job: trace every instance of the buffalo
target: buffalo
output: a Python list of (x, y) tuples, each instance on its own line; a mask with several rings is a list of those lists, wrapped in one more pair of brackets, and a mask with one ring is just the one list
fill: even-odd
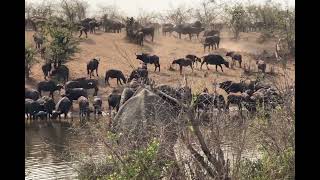
[(51, 81), (42, 81), (38, 83), (37, 88), (38, 91), (41, 97), (41, 92), (44, 91), (48, 91), (50, 92), (50, 96), (53, 98), (54, 98), (53, 93), (58, 90), (60, 94), (60, 91), (63, 87), (64, 86), (60, 84), (56, 84), (54, 81), (50, 80)]
[(151, 55), (144, 53), (140, 54), (142, 55), (136, 54), (136, 59), (138, 59), (142, 61), (143, 63), (150, 64), (154, 64), (155, 66), (155, 72), (157, 68), (159, 68), (159, 72), (160, 72), (160, 68), (159, 57), (156, 55)]
[(93, 96), (96, 96), (98, 92), (99, 88), (98, 87), (98, 80), (93, 79), (79, 78), (77, 79), (75, 79), (71, 81), (66, 82), (65, 87), (65, 89), (81, 88), (86, 89), (93, 89), (95, 90)]
[(79, 115), (80, 119), (84, 116), (85, 116), (89, 117), (90, 113), (89, 104), (89, 102), (87, 98), (83, 96), (81, 96), (78, 98), (79, 108)]
[(54, 71), (51, 72), (51, 76), (56, 76), (58, 80), (58, 82), (61, 78), (65, 81), (63, 82), (67, 82), (69, 77), (69, 68), (67, 66), (63, 65), (60, 66), (52, 70)]
[(56, 119), (58, 116), (60, 120), (61, 116), (61, 114), (64, 114), (64, 119), (68, 118), (67, 117), (67, 115), (70, 110), (72, 106), (72, 101), (70, 101), (68, 97), (63, 97), (57, 102), (54, 112), (53, 110), (52, 118), (55, 119)]
[(148, 79), (148, 71), (146, 69), (142, 68), (138, 68), (138, 69), (132, 71), (128, 79), (128, 82), (130, 82), (134, 79), (141, 79), (145, 81)]
[(217, 70), (217, 66), (221, 66), (220, 67), (223, 73), (223, 69), (221, 65), (222, 64), (224, 64), (228, 69), (229, 67), (229, 62), (225, 60), (222, 56), (214, 54), (210, 54), (205, 56), (204, 55), (203, 60), (201, 64), (200, 69), (202, 69), (202, 66), (205, 62), (208, 70), (209, 70), (208, 64), (216, 65), (216, 72)]
[(40, 94), (37, 90), (28, 88), (25, 88), (25, 98), (34, 99), (32, 100), (37, 100), (39, 98)]
[(42, 70), (44, 75), (44, 79), (47, 80), (47, 77), (52, 69), (52, 65), (50, 61), (49, 63), (47, 63), (43, 65), (42, 66)]
[(181, 58), (179, 59), (173, 60), (172, 64), (178, 64), (180, 69), (180, 76), (182, 73), (182, 67), (185, 66), (190, 66), (190, 67), (192, 70), (193, 73), (193, 61), (191, 59), (187, 58)]
[(117, 83), (118, 85), (120, 81), (121, 86), (122, 84), (121, 80), (125, 83), (126, 83), (126, 79), (124, 75), (120, 70), (111, 69), (107, 71), (106, 70), (105, 79), (105, 83), (108, 84), (109, 84), (109, 78), (117, 78)]
[(219, 48), (220, 38), (219, 36), (207, 36), (205, 39), (203, 46), (204, 44), (204, 52), (207, 46), (209, 46), (209, 50), (210, 52), (210, 47), (211, 47), (213, 51), (213, 47), (214, 45), (215, 49)]
[(239, 63), (240, 69), (241, 67), (242, 59), (242, 55), (239, 54), (232, 51), (231, 52), (227, 52), (226, 55), (227, 56), (231, 57), (233, 62), (238, 61)]
[(98, 78), (99, 77), (98, 74), (98, 68), (100, 60), (99, 58), (97, 58), (90, 60), (87, 64), (87, 71), (88, 77), (89, 75), (91, 79), (91, 76), (94, 76), (93, 71), (96, 70), (96, 74)]
[(66, 93), (65, 94), (68, 99), (72, 101), (74, 100), (78, 100), (79, 97), (83, 96), (87, 98), (88, 97), (87, 92), (85, 89), (81, 88), (74, 88), (72, 89), (66, 89)]
[(191, 59), (194, 66), (194, 63), (196, 63), (196, 67), (198, 63), (197, 62), (201, 63), (201, 58), (200, 58), (195, 55), (189, 54), (184, 57)]

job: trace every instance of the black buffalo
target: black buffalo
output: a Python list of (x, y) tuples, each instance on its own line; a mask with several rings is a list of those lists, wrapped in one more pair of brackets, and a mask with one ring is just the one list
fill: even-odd
[(192, 70), (193, 73), (193, 61), (191, 59), (187, 58), (181, 58), (179, 59), (173, 60), (172, 64), (177, 64), (179, 65), (180, 75), (182, 74), (182, 67), (185, 66), (190, 66), (190, 67)]
[(240, 69), (241, 67), (242, 59), (242, 55), (239, 54), (232, 51), (231, 52), (227, 52), (226, 55), (227, 56), (231, 57), (233, 62), (238, 61), (239, 63)]
[(67, 66), (63, 65), (60, 66), (52, 70), (51, 75), (52, 76), (56, 76), (58, 80), (58, 82), (61, 78), (65, 81), (64, 82), (68, 81), (69, 75), (69, 68)]
[(116, 109), (116, 112), (118, 112), (120, 104), (121, 96), (121, 95), (114, 92), (112, 92), (108, 97), (108, 102), (110, 114), (111, 114), (112, 109)]
[(70, 110), (72, 106), (72, 101), (69, 100), (68, 97), (62, 97), (57, 103), (54, 111), (53, 112), (52, 118), (55, 119), (59, 116), (59, 120), (61, 118), (60, 115), (63, 114), (64, 114), (64, 117), (66, 120), (67, 116), (67, 115)]
[(47, 80), (47, 76), (49, 76), (49, 74), (52, 69), (52, 65), (49, 61), (49, 63), (47, 63), (43, 65), (42, 66), (42, 70), (44, 75), (44, 79)]
[(124, 75), (120, 70), (111, 69), (107, 71), (106, 70), (105, 79), (105, 83), (109, 85), (109, 78), (117, 78), (117, 83), (118, 85), (120, 81), (121, 86), (122, 84), (121, 80), (125, 83), (126, 83), (126, 79)]
[(157, 68), (159, 68), (159, 72), (160, 72), (160, 68), (159, 57), (156, 55), (151, 55), (143, 53), (140, 55), (136, 54), (136, 59), (138, 59), (142, 61), (147, 64), (154, 64), (155, 66), (155, 72)]
[(217, 70), (217, 66), (221, 66), (220, 67), (223, 73), (223, 69), (221, 65), (222, 64), (224, 64), (228, 69), (229, 67), (229, 62), (225, 60), (222, 56), (214, 54), (210, 54), (205, 56), (204, 55), (203, 60), (201, 64), (200, 69), (202, 69), (202, 66), (205, 62), (208, 70), (209, 70), (208, 64), (216, 65), (216, 72)]
[(66, 89), (66, 93), (65, 94), (68, 99), (72, 101), (74, 100), (78, 100), (79, 97), (83, 96), (87, 98), (88, 97), (87, 92), (85, 89), (81, 88), (74, 88), (72, 89)]
[(41, 97), (41, 92), (44, 91), (49, 91), (50, 93), (50, 95), (53, 99), (54, 98), (53, 93), (58, 90), (60, 94), (60, 91), (63, 87), (63, 85), (59, 84), (57, 84), (53, 81), (49, 80), (51, 81), (42, 81), (38, 83), (37, 88), (38, 91)]
[(136, 80), (140, 79), (144, 81), (146, 81), (148, 78), (148, 73), (147, 69), (139, 68), (137, 69), (132, 71), (128, 79), (128, 82), (130, 82), (134, 79), (138, 79)]
[(211, 106), (217, 108), (219, 110), (224, 109), (226, 103), (223, 96), (218, 94), (210, 94), (206, 92), (202, 92), (204, 93), (199, 94), (196, 99), (194, 103), (196, 105), (194, 106), (197, 110), (201, 109), (204, 110), (208, 110)]
[(213, 45), (215, 49), (219, 48), (220, 38), (219, 36), (207, 36), (205, 39), (203, 46), (204, 44), (204, 52), (207, 46), (209, 47), (209, 51), (210, 51), (210, 47), (211, 47), (213, 51)]
[(220, 31), (216, 30), (208, 30), (204, 32), (204, 36), (209, 36), (220, 35)]
[(93, 79), (80, 78), (70, 81), (66, 82), (65, 87), (65, 89), (81, 88), (86, 89), (94, 89), (94, 93), (93, 96), (96, 96), (98, 92), (99, 88), (98, 87), (98, 80)]
[(175, 32), (177, 32), (179, 35), (179, 39), (181, 39), (181, 34), (188, 34), (189, 36), (190, 41), (192, 36), (194, 34), (196, 34), (197, 38), (199, 37), (200, 32), (201, 32), (205, 29), (201, 27), (196, 27), (191, 24), (181, 24), (179, 25), (178, 25), (173, 28)]
[(90, 116), (89, 101), (86, 97), (82, 96), (81, 95), (78, 99), (79, 109), (79, 115), (80, 119), (84, 116), (88, 117)]
[(91, 79), (91, 76), (94, 76), (93, 71), (96, 70), (96, 74), (98, 77), (98, 68), (100, 60), (99, 58), (95, 59), (97, 58), (90, 60), (87, 64), (87, 71), (88, 77), (89, 75)]
[[(250, 81), (250, 83), (246, 84), (248, 83), (240, 82), (238, 83), (230, 81), (226, 81), (219, 83), (219, 88), (220, 88), (226, 91), (228, 94), (232, 92), (233, 93), (241, 92), (242, 93), (246, 91), (247, 90), (253, 91), (253, 93), (256, 89), (257, 91), (256, 86), (256, 81)], [(250, 92), (249, 94), (251, 94)]]
[(50, 115), (51, 117), (54, 109), (55, 109), (55, 105), (56, 105), (53, 99), (47, 96), (44, 96), (41, 98), (44, 102), (44, 109), (47, 114), (48, 114), (48, 115), (50, 119)]
[(26, 100), (25, 98), (25, 114), (27, 115), (27, 119), (35, 119), (36, 115), (39, 111), (43, 111), (44, 108), (43, 107), (38, 101), (35, 101), (31, 99), (27, 98)]
[(193, 63), (193, 66), (195, 62), (196, 63), (196, 67), (198, 63), (196, 62), (202, 63), (201, 62), (201, 58), (200, 58), (195, 55), (189, 54), (184, 57), (191, 59)]
[(39, 98), (40, 94), (37, 90), (28, 88), (25, 88), (25, 98), (34, 99), (32, 100), (37, 100)]
[(94, 115), (99, 114), (103, 113), (102, 112), (102, 99), (99, 97), (95, 96), (93, 102), (94, 111)]
[(154, 34), (155, 28), (153, 27), (144, 27), (142, 28), (138, 31), (143, 32), (143, 36), (146, 37), (144, 36), (150, 35), (152, 38), (152, 43), (154, 39)]

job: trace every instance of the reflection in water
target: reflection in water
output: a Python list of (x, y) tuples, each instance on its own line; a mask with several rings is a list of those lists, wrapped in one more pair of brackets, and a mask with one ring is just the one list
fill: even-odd
[(25, 123), (25, 163), (26, 179), (76, 179), (77, 175), (76, 171), (73, 170), (71, 166), (73, 162), (68, 162), (67, 158), (62, 158), (61, 154), (67, 151), (70, 143), (77, 137), (71, 133), (69, 129), (70, 124), (66, 122), (49, 122), (39, 121), (29, 122), (31, 121)]

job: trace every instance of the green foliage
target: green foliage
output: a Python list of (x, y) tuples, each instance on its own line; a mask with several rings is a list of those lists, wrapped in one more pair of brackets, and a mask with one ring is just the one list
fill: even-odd
[(79, 42), (73, 37), (71, 29), (64, 27), (47, 24), (44, 29), (44, 33), (47, 37), (47, 39), (50, 39), (49, 43), (46, 50), (46, 56), (52, 62), (59, 63), (63, 64), (64, 63), (72, 57), (75, 53), (79, 51), (78, 46)]
[(295, 169), (294, 171), (295, 162), (294, 158), (295, 152), (293, 148), (289, 148), (284, 151), (280, 152), (280, 154), (274, 153), (269, 154), (271, 153), (264, 152), (262, 158), (255, 161), (254, 161), (247, 159), (242, 160), (241, 163), (240, 167), (241, 171), (241, 179), (246, 180), (259, 180), (280, 179), (284, 179), (289, 180), (294, 179)]
[(36, 53), (36, 49), (33, 48), (32, 45), (30, 45), (26, 44), (25, 47), (25, 75), (28, 79), (29, 77), (29, 73), (30, 75), (31, 68), (34, 64), (38, 62), (36, 58), (35, 57)]
[[(111, 155), (107, 157), (106, 161), (98, 166), (94, 166), (94, 163), (89, 163), (82, 167), (79, 177), (81, 179), (99, 179), (118, 180), (141, 179), (159, 179), (163, 171), (170, 166), (171, 162), (164, 161), (162, 164), (156, 161), (159, 144), (159, 140), (153, 139), (146, 148), (139, 149), (131, 151), (125, 155), (121, 156), (122, 162), (116, 157)], [(107, 137), (111, 137), (112, 142), (118, 138), (114, 134), (108, 133)]]

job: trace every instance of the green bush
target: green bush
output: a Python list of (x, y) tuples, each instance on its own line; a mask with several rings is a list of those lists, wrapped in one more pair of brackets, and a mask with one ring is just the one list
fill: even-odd
[(255, 160), (255, 161), (247, 159), (242, 160), (241, 163), (240, 167), (241, 173), (241, 179), (246, 180), (267, 180), (274, 179), (289, 180), (294, 179), (295, 175), (294, 176), (295, 172), (294, 168), (295, 164), (294, 156), (295, 152), (293, 148), (288, 148), (288, 149), (282, 152), (278, 153), (271, 153), (264, 152), (261, 159)]
[(31, 46), (33, 45), (25, 44), (25, 77), (28, 78), (29, 78), (30, 72), (31, 72), (31, 68), (34, 64), (38, 62), (36, 58), (35, 57), (36, 53), (36, 49), (35, 49)]
[[(104, 163), (97, 164), (96, 166), (94, 162), (90, 161), (84, 164), (81, 168), (79, 176), (80, 179), (102, 179), (115, 180), (148, 179), (159, 179), (163, 171), (170, 166), (171, 162), (160, 162), (156, 161), (159, 144), (159, 140), (155, 139), (145, 148), (141, 149), (132, 151), (125, 155), (121, 156), (122, 162), (117, 158), (113, 156), (108, 156)], [(111, 137), (112, 141), (117, 137)]]
[(64, 63), (72, 57), (75, 53), (79, 51), (79, 48), (77, 47), (79, 43), (79, 41), (74, 38), (72, 34), (72, 29), (67, 28), (59, 26), (55, 26), (47, 24), (44, 33), (47, 37), (45, 38), (50, 40), (46, 50), (46, 57), (48, 57), (51, 62), (63, 64)]

